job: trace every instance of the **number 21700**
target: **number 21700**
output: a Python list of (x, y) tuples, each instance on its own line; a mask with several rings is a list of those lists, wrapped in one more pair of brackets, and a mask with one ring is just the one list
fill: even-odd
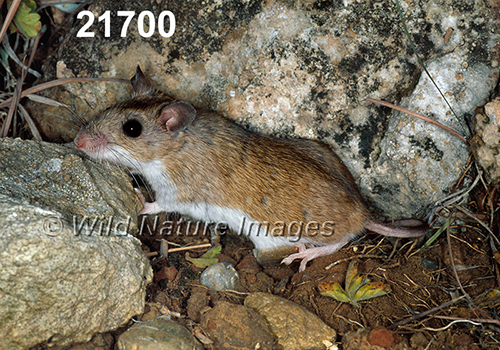
[[(156, 21), (154, 14), (150, 11), (141, 11), (138, 17), (137, 24), (137, 29), (140, 35), (146, 38), (150, 37), (155, 33)], [(170, 11), (162, 11), (158, 18), (158, 31), (161, 36), (167, 38), (172, 36), (175, 31), (175, 15)], [(77, 16), (78, 19), (82, 19), (87, 16), (88, 20), (77, 33), (77, 37), (94, 37), (95, 33), (87, 30), (94, 24), (95, 16), (91, 11), (80, 11)], [(126, 37), (129, 25), (135, 15), (135, 11), (118, 11), (117, 14), (120, 17), (126, 17), (125, 21), (122, 27), (121, 33), (121, 37)], [(104, 14), (98, 17), (99, 22), (104, 21), (104, 37), (110, 37), (111, 33), (111, 11), (105, 11)], [(165, 30), (165, 17), (168, 17), (169, 27), (167, 33)], [(148, 25), (145, 25), (145, 20), (147, 16)]]

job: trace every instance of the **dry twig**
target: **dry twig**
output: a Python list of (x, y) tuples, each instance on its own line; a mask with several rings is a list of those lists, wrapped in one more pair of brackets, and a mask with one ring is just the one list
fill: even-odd
[(456, 131), (446, 126), (441, 123), (421, 114), (413, 112), (407, 109), (393, 104), (382, 100), (368, 98), (363, 101), (371, 102), (382, 105), (418, 118), (428, 123), (435, 125), (460, 139), (465, 143), (468, 144), (467, 140), (460, 134)]

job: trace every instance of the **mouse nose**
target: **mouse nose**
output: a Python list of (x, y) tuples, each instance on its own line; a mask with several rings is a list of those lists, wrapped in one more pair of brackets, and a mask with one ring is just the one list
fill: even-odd
[(88, 135), (82, 134), (78, 134), (74, 141), (75, 144), (78, 149), (82, 149), (85, 148), (88, 142)]
[(91, 151), (97, 148), (107, 147), (108, 141), (104, 134), (100, 134), (93, 136), (89, 134), (84, 132), (85, 133), (79, 133), (74, 140), (74, 142), (77, 148), (86, 151)]

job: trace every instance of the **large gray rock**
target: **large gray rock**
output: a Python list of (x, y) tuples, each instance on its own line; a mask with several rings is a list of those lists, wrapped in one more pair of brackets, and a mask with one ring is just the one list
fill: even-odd
[[(266, 1), (170, 2), (167, 7), (156, 1), (148, 0), (140, 2), (122, 1), (119, 10), (153, 11), (157, 17), (162, 10), (171, 10), (176, 18), (176, 33), (168, 39), (157, 34), (150, 38), (140, 37), (133, 20), (125, 39), (118, 32), (105, 39), (102, 27), (94, 25), (95, 38), (75, 38), (78, 28), (66, 38), (58, 53), (47, 67), (53, 77), (93, 76), (131, 78), (138, 63), (157, 86), (179, 99), (187, 100), (197, 106), (214, 110), (254, 130), (285, 137), (301, 137), (319, 139), (329, 144), (338, 153), (359, 183), (362, 192), (374, 209), (387, 218), (408, 217), (447, 191), (459, 176), (457, 170), (466, 162), (467, 150), (461, 146), (446, 148), (440, 140), (444, 133), (434, 131), (433, 125), (421, 124), (416, 128), (398, 128), (399, 123), (419, 124), (413, 121), (389, 114), (387, 110), (362, 101), (368, 97), (398, 102), (412, 91), (419, 78), (420, 68), (405, 36), (394, 2), (358, 1)], [(458, 109), (458, 117), (463, 123), (473, 113), (475, 106), (488, 98), (498, 76), (498, 48), (500, 20), (484, 3), (464, 0), (402, 2), (403, 14), (418, 51), (426, 63), (443, 62), (448, 73), (434, 70), (445, 94)], [(89, 83), (54, 89), (51, 96), (79, 109), (77, 114), (90, 116), (114, 102), (128, 97), (127, 86), (107, 83)], [(77, 131), (72, 114), (51, 107), (41, 112), (38, 106), (33, 112), (46, 135), (70, 141)], [(93, 1), (90, 9), (98, 16), (116, 5), (112, 0)], [(72, 125), (72, 129), (53, 131), (51, 115)], [(437, 92), (427, 89), (411, 100), (433, 98)], [(474, 91), (474, 102), (462, 101), (460, 85), (467, 96)], [(448, 170), (449, 162), (440, 162), (438, 157), (455, 159), (452, 169)], [(113, 17), (114, 28), (120, 28), (124, 18)], [(439, 111), (438, 119), (454, 122)], [(441, 179), (429, 189), (432, 177)], [(449, 60), (453, 55), (459, 59), (455, 63)], [(390, 195), (379, 195), (388, 188)]]
[(144, 311), (145, 288), (152, 279), (152, 271), (147, 259), (141, 250), (139, 241), (127, 233), (137, 231), (136, 218), (140, 205), (133, 191), (127, 174), (121, 169), (90, 161), (73, 147), (30, 141), (0, 139), (0, 319), (0, 350), (26, 349), (44, 341), (60, 346), (89, 340), (93, 334), (113, 330), (127, 322), (131, 317)]
[(11, 350), (26, 349), (43, 342), (61, 346), (89, 340), (94, 334), (113, 330), (124, 324), (133, 316), (143, 312), (145, 300), (145, 286), (152, 281), (151, 267), (141, 250), (139, 241), (132, 236), (112, 237), (75, 235), (72, 225), (61, 219), (62, 213), (26, 203), (0, 194), (0, 283), (0, 349)]
[[(391, 213), (396, 217), (404, 217), (405, 213), (414, 213), (421, 209), (422, 204), (434, 202), (446, 196), (449, 188), (461, 175), (467, 162), (470, 150), (467, 144), (457, 137), (438, 127), (414, 117), (397, 112), (392, 114), (386, 133), (380, 144), (380, 155), (373, 162), (373, 166), (365, 171), (360, 178), (361, 186), (365, 195), (371, 198), (383, 212)], [(414, 112), (426, 115), (456, 131), (466, 137), (470, 136), (468, 126), (477, 107), (484, 105), (498, 82), (498, 68), (494, 68), (482, 63), (473, 63), (469, 66), (464, 66), (465, 58), (455, 54), (449, 54), (442, 57), (426, 62), (427, 69), (450, 103), (458, 118), (451, 111), (428, 76), (424, 72), (410, 97), (403, 99), (401, 105)]]
[(74, 224), (76, 230), (82, 234), (109, 235), (138, 232), (137, 215), (141, 208), (141, 204), (134, 192), (130, 179), (125, 170), (115, 165), (96, 161), (77, 149), (73, 144), (61, 145), (44, 142), (5, 138), (0, 140), (0, 193), (52, 210), (57, 210), (67, 222)]

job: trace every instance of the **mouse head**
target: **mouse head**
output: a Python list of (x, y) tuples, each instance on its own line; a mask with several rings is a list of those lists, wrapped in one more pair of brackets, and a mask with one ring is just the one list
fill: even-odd
[(135, 76), (131, 80), (133, 88), (133, 97), (129, 100), (111, 107), (92, 119), (81, 129), (74, 142), (78, 148), (84, 151), (94, 158), (108, 160), (126, 165), (139, 171), (141, 163), (146, 163), (160, 159), (170, 152), (174, 152), (180, 148), (184, 142), (185, 131), (194, 120), (196, 116), (196, 110), (188, 102), (175, 102), (167, 95), (151, 87), (138, 66)]

